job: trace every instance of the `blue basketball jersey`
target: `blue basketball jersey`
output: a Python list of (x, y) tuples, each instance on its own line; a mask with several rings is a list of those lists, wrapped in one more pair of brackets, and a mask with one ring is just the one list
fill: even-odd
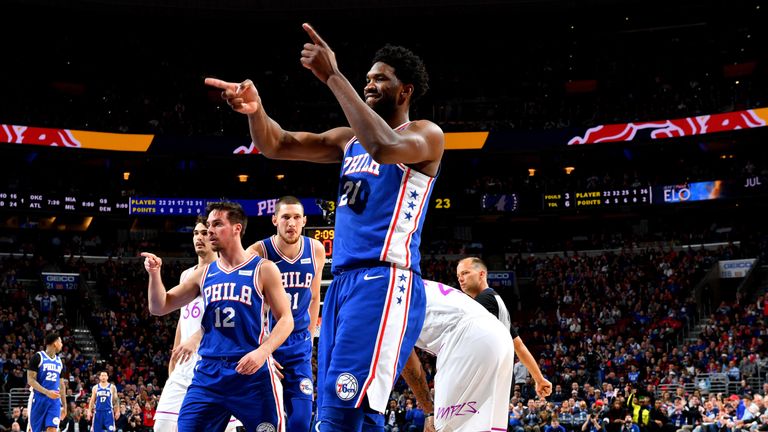
[(270, 311), (259, 288), (258, 279), (259, 270), (263, 261), (260, 257), (254, 255), (238, 266), (231, 269), (224, 269), (218, 260), (207, 265), (201, 284), (204, 303), (204, 312), (201, 324), (204, 334), (198, 351), (201, 356), (218, 357), (231, 357), (242, 356), (259, 347), (262, 340), (268, 336), (269, 332), (268, 318)]
[(102, 387), (100, 384), (96, 384), (96, 396), (95, 411), (113, 411), (111, 385), (108, 383), (106, 387)]
[[(62, 362), (58, 355), (56, 355), (52, 358), (44, 351), (40, 351), (41, 362), (38, 367), (37, 374), (37, 380), (45, 389), (49, 390), (60, 391), (60, 379), (63, 368)], [(35, 390), (35, 393), (40, 394), (37, 390)]]
[[(282, 282), (288, 297), (294, 321), (294, 334), (308, 329), (310, 322), (309, 307), (312, 295), (311, 288), (315, 273), (315, 265), (314, 250), (310, 237), (300, 236), (301, 248), (296, 258), (290, 259), (277, 248), (273, 241), (275, 236), (261, 240), (266, 254), (265, 258), (273, 261), (281, 272)], [(274, 317), (270, 314), (271, 326), (274, 326)]]
[[(355, 268), (375, 262), (388, 262), (420, 274), (420, 255), (419, 248), (421, 233), (435, 179), (403, 164), (390, 164), (380, 165), (371, 158), (357, 138), (353, 138), (346, 147), (341, 171), (335, 223), (337, 227), (334, 243), (332, 270)], [(407, 123), (396, 129), (401, 130), (409, 127)]]

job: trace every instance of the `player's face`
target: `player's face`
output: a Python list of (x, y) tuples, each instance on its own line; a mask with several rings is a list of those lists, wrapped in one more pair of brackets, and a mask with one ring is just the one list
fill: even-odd
[(482, 283), (482, 271), (478, 270), (471, 262), (465, 261), (461, 261), (457, 267), (457, 277), (461, 290), (466, 293), (471, 295), (479, 293)]
[(207, 254), (208, 252), (212, 250), (211, 245), (209, 238), (208, 229), (203, 223), (197, 223), (193, 231), (193, 243), (196, 252), (198, 256), (202, 256)]
[(227, 211), (221, 210), (212, 210), (208, 217), (208, 230), (209, 238), (213, 251), (217, 252), (225, 249), (232, 242), (235, 237), (239, 237), (242, 224), (231, 224), (228, 218)]
[(377, 62), (372, 67), (368, 73), (366, 79), (366, 85), (364, 88), (364, 99), (367, 105), (381, 116), (386, 118), (394, 112), (397, 105), (406, 101), (400, 96), (403, 89), (403, 85), (397, 78), (393, 67), (381, 62)]
[(279, 210), (273, 217), (273, 223), (277, 228), (277, 232), (282, 241), (288, 244), (294, 244), (299, 241), (302, 230), (306, 223), (306, 218), (303, 211), (303, 206), (298, 204), (285, 204), (280, 206)]
[(102, 372), (101, 374), (100, 372), (99, 378), (101, 383), (106, 383), (108, 379), (108, 375), (106, 372)]
[(54, 342), (55, 352), (57, 353), (61, 352), (61, 351), (63, 347), (63, 343), (61, 338), (59, 338)]

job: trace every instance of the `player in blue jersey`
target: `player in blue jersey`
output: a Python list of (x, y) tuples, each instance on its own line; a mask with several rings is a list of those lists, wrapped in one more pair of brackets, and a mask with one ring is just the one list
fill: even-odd
[(222, 96), (235, 111), (247, 115), (253, 143), (265, 157), (326, 163), (341, 162), (332, 271), (335, 277), (325, 296), (318, 353), (318, 431), (383, 430), (383, 414), (393, 385), (421, 330), (425, 309), (425, 299), (419, 264), (420, 254), (418, 249), (425, 215), (444, 149), (444, 133), (431, 120), (409, 120), (410, 105), (428, 89), (428, 78), (422, 60), (404, 47), (386, 45), (375, 54), (363, 91), (364, 100), (339, 70), (333, 51), (309, 24), (303, 25), (311, 41), (303, 45), (300, 63), (330, 88), (344, 112), (350, 127), (339, 127), (320, 133), (286, 131), (267, 114), (257, 90), (250, 79), (238, 84), (207, 77), (206, 84), (222, 89)]
[[(166, 292), (160, 276), (162, 260), (154, 254), (143, 252), (145, 268), (149, 274), (148, 295), (149, 311), (155, 315), (165, 315), (186, 305), (201, 293), (203, 297), (203, 318), (201, 324), (204, 333), (198, 350), (199, 360), (179, 413), (178, 430), (182, 432), (197, 431), (223, 431), (232, 415), (242, 422), (247, 431), (285, 431), (284, 411), (281, 384), (272, 357), (274, 350), (283, 343), (293, 329), (293, 320), (279, 271), (273, 262), (247, 253), (243, 248), (241, 239), (247, 225), (246, 216), (240, 204), (229, 202), (210, 203), (207, 209), (208, 236), (214, 251), (219, 252), (219, 259), (196, 269), (180, 284)], [(274, 327), (269, 325), (270, 312), (275, 321)]]
[(300, 200), (292, 196), (284, 196), (276, 202), (272, 222), (277, 228), (277, 234), (257, 242), (250, 246), (248, 250), (276, 263), (281, 273), (283, 285), (287, 293), (294, 321), (294, 331), (288, 338), (273, 354), (275, 359), (282, 368), (283, 377), (283, 394), (287, 417), (287, 430), (294, 432), (309, 432), (312, 417), (313, 379), (311, 359), (312, 355), (312, 337), (317, 325), (320, 306), (320, 289), (322, 270), (325, 263), (325, 249), (319, 241), (305, 237), (301, 233), (306, 223), (306, 217)]
[(108, 381), (110, 375), (105, 371), (99, 372), (99, 382), (93, 386), (90, 400), (88, 408), (90, 410), (92, 421), (91, 432), (115, 432), (115, 420), (119, 415), (119, 404), (116, 387)]
[(30, 432), (56, 432), (60, 421), (66, 416), (67, 410), (65, 380), (60, 377), (64, 369), (62, 361), (58, 355), (63, 346), (60, 336), (55, 332), (47, 335), (45, 339), (46, 350), (35, 353), (28, 366), (27, 377), (28, 383), (32, 391), (30, 402), (29, 425)]

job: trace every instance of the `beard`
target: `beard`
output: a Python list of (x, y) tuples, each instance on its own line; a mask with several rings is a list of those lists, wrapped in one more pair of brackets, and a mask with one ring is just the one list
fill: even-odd
[(386, 94), (382, 94), (379, 99), (374, 101), (373, 104), (369, 105), (373, 111), (383, 118), (387, 119), (391, 118), (396, 111), (396, 107), (397, 103), (392, 97)]
[(300, 239), (302, 237), (298, 234), (295, 235), (295, 238), (290, 238), (283, 234), (279, 234), (279, 236), (282, 241), (283, 242), (288, 245), (292, 245), (297, 243)]

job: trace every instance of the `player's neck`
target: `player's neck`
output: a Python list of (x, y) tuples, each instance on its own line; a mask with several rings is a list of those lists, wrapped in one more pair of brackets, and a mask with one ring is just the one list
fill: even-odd
[(227, 250), (223, 249), (219, 251), (219, 261), (227, 268), (233, 268), (238, 266), (247, 260), (251, 256), (248, 255), (240, 244), (238, 244), (229, 249), (232, 250)]
[(303, 243), (300, 236), (298, 241), (292, 244), (287, 243), (278, 235), (273, 236), (273, 243), (280, 252), (287, 257), (292, 260), (296, 258), (301, 251), (301, 247)]
[(56, 352), (55, 348), (51, 349), (52, 348), (47, 348), (45, 351), (46, 354), (51, 358), (55, 357), (56, 353)]
[(211, 263), (217, 259), (217, 254), (214, 252), (205, 255), (199, 256), (198, 257), (198, 267)]

